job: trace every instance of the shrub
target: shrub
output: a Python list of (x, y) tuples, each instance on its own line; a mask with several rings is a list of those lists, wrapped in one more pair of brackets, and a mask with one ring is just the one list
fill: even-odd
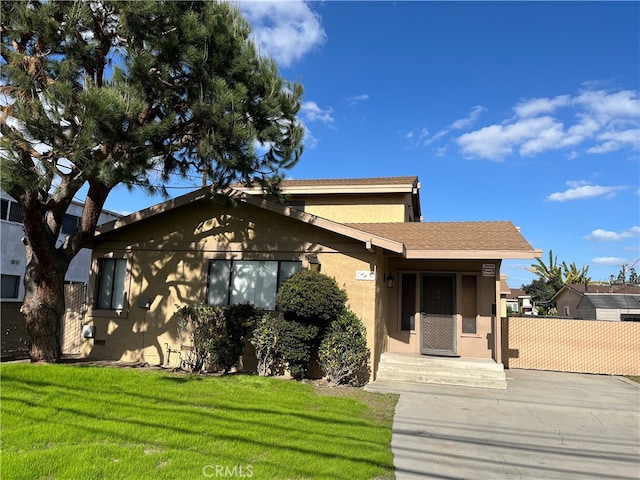
[(249, 342), (254, 346), (257, 362), (257, 371), (260, 376), (268, 376), (274, 374), (279, 364), (279, 359), (277, 349), (278, 329), (278, 319), (269, 314), (264, 314), (258, 321)]
[(192, 349), (192, 357), (188, 363), (192, 372), (197, 373), (202, 371), (207, 360), (209, 358), (211, 345), (215, 342), (215, 337), (218, 336), (224, 327), (224, 312), (222, 308), (200, 303), (179, 307), (177, 312), (179, 317), (178, 335), (180, 339), (184, 335), (188, 335)]
[(224, 327), (222, 332), (214, 337), (214, 341), (209, 346), (210, 360), (212, 364), (222, 367), (226, 374), (238, 363), (239, 359), (243, 352), (246, 337), (254, 328), (261, 312), (254, 306), (247, 303), (230, 305), (224, 308)]
[(337, 317), (344, 311), (347, 298), (346, 292), (339, 287), (335, 279), (319, 272), (308, 270), (299, 270), (282, 284), (277, 294), (277, 304), (286, 319), (306, 323), (314, 324), (322, 328)]
[(178, 308), (179, 322), (179, 333), (181, 337), (183, 332), (189, 335), (195, 358), (192, 364), (192, 372), (201, 372), (207, 360), (212, 366), (223, 369), (226, 374), (232, 367), (236, 365), (243, 350), (245, 337), (254, 327), (258, 314), (258, 310), (250, 304), (243, 304), (233, 305), (223, 308), (198, 303)]
[(346, 311), (331, 323), (325, 334), (318, 351), (319, 363), (331, 386), (344, 384), (351, 385), (361, 385), (367, 382), (368, 376), (368, 362), (370, 355), (366, 339), (366, 330), (360, 319), (352, 311)]
[(277, 355), (287, 367), (292, 377), (298, 381), (306, 377), (312, 352), (312, 346), (318, 335), (319, 328), (315, 325), (302, 323), (294, 320), (288, 320), (281, 316), (276, 320), (277, 344)]

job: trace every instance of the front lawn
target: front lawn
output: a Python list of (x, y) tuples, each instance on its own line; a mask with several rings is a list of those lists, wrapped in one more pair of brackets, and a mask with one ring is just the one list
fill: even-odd
[(0, 367), (1, 381), (1, 477), (15, 479), (200, 479), (213, 478), (352, 479), (393, 478), (393, 458), (390, 449), (392, 416), (397, 397), (351, 389), (318, 392), (315, 386), (285, 380), (241, 375), (213, 377), (146, 369), (131, 369), (62, 365), (4, 364)]

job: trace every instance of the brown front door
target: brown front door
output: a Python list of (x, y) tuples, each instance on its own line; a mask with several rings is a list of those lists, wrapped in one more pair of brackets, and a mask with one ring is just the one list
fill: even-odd
[(456, 278), (454, 274), (421, 274), (421, 308), (420, 333), (421, 341), (420, 350), (423, 354), (456, 356), (456, 323), (455, 300), (455, 282)]

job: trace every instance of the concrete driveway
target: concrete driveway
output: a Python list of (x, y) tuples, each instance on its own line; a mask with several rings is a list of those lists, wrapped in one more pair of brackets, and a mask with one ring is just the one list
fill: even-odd
[(401, 393), (393, 423), (392, 447), (397, 479), (479, 479), (483, 480), (532, 479), (611, 479), (640, 480), (640, 385), (620, 377), (523, 370), (506, 370), (508, 390), (500, 390), (425, 384), (405, 384), (387, 381), (370, 384), (368, 390)]

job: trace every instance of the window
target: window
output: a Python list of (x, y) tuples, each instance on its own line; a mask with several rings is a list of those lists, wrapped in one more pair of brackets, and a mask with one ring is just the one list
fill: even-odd
[(461, 280), (462, 284), (462, 334), (477, 334), (476, 316), (478, 311), (477, 303), (477, 277), (474, 275), (463, 275)]
[(63, 234), (72, 235), (77, 230), (79, 225), (80, 217), (73, 215), (65, 214), (63, 218), (62, 226), (61, 230)]
[(401, 284), (402, 294), (401, 330), (415, 330), (416, 298), (416, 274), (402, 274)]
[(276, 293), (282, 282), (302, 268), (302, 262), (294, 261), (214, 260), (209, 263), (207, 302), (210, 305), (224, 306), (239, 303), (248, 303), (267, 310), (275, 310)]
[(1, 199), (0, 204), (0, 219), (18, 223), (23, 223), (22, 216), (19, 206), (15, 201), (11, 201), (7, 199)]
[(6, 299), (17, 299), (19, 291), (20, 276), (3, 274), (2, 273), (0, 282), (1, 288), (1, 292), (0, 297)]
[(119, 310), (124, 308), (125, 292), (126, 259), (115, 259), (105, 258), (99, 260), (98, 283), (98, 287), (96, 309), (113, 310)]

